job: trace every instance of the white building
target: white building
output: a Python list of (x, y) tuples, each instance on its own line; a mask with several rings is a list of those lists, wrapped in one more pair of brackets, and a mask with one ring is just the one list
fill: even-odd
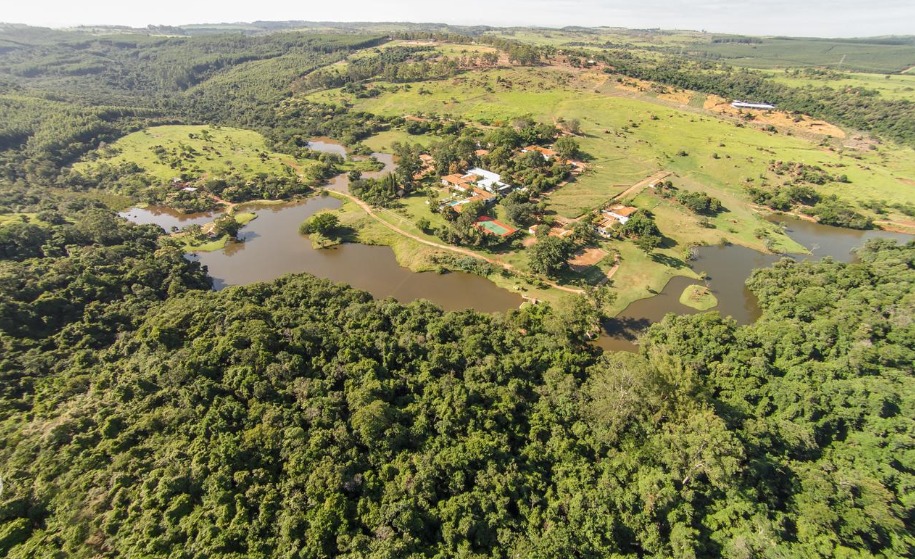
[(772, 110), (776, 108), (774, 105), (763, 103), (754, 103), (736, 100), (731, 103), (731, 107), (738, 108), (754, 109), (767, 110)]
[(471, 168), (464, 177), (465, 178), (472, 176), (480, 177), (475, 183), (481, 188), (492, 193), (503, 192), (511, 189), (511, 186), (501, 181), (501, 175), (481, 168)]

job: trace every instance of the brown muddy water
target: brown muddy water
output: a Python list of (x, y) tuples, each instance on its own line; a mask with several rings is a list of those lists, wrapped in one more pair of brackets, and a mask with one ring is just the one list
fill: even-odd
[(341, 144), (329, 138), (315, 138), (307, 143), (307, 148), (314, 151), (329, 153), (333, 153), (346, 158), (346, 148)]
[(174, 229), (181, 229), (193, 225), (202, 225), (213, 221), (221, 213), (217, 212), (194, 213), (188, 214), (163, 206), (149, 206), (145, 208), (132, 208), (118, 214), (120, 216), (134, 223), (141, 224), (155, 224), (170, 232)]
[[(699, 248), (697, 258), (690, 263), (692, 269), (698, 272), (705, 272), (709, 286), (720, 303), (714, 310), (731, 317), (739, 324), (750, 324), (762, 314), (756, 298), (745, 284), (754, 269), (763, 268), (777, 261), (781, 256), (760, 253), (743, 247), (732, 245)], [(667, 313), (692, 314), (699, 312), (679, 303), (680, 294), (689, 285), (702, 282), (682, 277), (672, 279), (658, 296), (633, 302), (619, 315), (604, 324), (606, 335), (600, 337), (596, 342), (602, 349), (636, 351), (636, 337), (652, 323), (660, 321)], [(849, 262), (854, 259), (853, 249), (873, 238), (888, 238), (902, 243), (914, 239), (910, 235), (881, 231), (860, 231), (833, 227), (777, 215), (772, 221), (783, 224), (788, 235), (811, 251), (811, 255), (791, 255), (797, 260), (818, 259), (828, 256), (838, 261)]]
[(498, 287), (482, 277), (465, 273), (416, 273), (399, 265), (389, 247), (347, 244), (327, 249), (315, 250), (308, 239), (297, 232), (301, 222), (319, 210), (338, 208), (341, 202), (331, 197), (316, 197), (305, 201), (275, 206), (245, 208), (259, 216), (240, 230), (239, 237), (243, 242), (228, 246), (225, 250), (190, 254), (189, 258), (206, 266), (216, 288), (271, 280), (286, 274), (307, 272), (318, 277), (345, 283), (368, 292), (377, 298), (393, 297), (402, 303), (425, 298), (447, 310), (475, 309), (482, 312), (503, 311), (518, 307), (522, 301), (520, 296)]

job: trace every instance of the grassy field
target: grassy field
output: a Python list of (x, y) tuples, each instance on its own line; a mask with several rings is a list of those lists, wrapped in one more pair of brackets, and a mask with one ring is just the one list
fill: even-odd
[[(422, 112), (449, 115), (487, 123), (500, 123), (525, 114), (549, 123), (561, 118), (579, 120), (584, 134), (578, 138), (583, 150), (591, 156), (588, 173), (549, 196), (549, 207), (561, 216), (574, 217), (599, 204), (660, 169), (673, 172), (677, 179), (723, 198), (730, 197), (734, 208), (746, 202), (747, 185), (776, 184), (784, 180), (768, 171), (770, 161), (791, 161), (820, 166), (836, 174), (846, 174), (851, 183), (830, 183), (817, 188), (824, 194), (834, 194), (856, 204), (874, 199), (892, 203), (915, 202), (911, 181), (915, 181), (915, 151), (887, 143), (873, 150), (845, 148), (835, 142), (823, 145), (826, 136), (808, 138), (764, 131), (753, 124), (723, 118), (684, 103), (680, 108), (667, 101), (639, 95), (597, 74), (548, 68), (524, 68), (484, 71), (450, 80), (424, 83), (422, 88), (385, 94), (373, 99), (356, 99), (333, 90), (311, 96), (316, 100), (353, 102), (359, 109), (391, 116)], [(735, 229), (756, 228), (739, 220)], [(902, 216), (890, 215), (890, 219), (904, 220)], [(753, 242), (732, 240), (757, 247)], [(391, 137), (375, 142), (385, 144)]]
[[(602, 242), (603, 250), (620, 253), (620, 267), (612, 279), (619, 298), (613, 308), (620, 311), (633, 301), (654, 295), (674, 276), (696, 277), (686, 262), (692, 246), (732, 243), (759, 250), (795, 253), (807, 252), (749, 205), (746, 189), (751, 185), (779, 185), (786, 180), (769, 169), (771, 161), (790, 161), (820, 166), (832, 174), (847, 174), (850, 183), (829, 183), (816, 188), (823, 194), (834, 194), (855, 204), (875, 199), (890, 203), (915, 201), (915, 151), (886, 143), (873, 149), (851, 149), (824, 135), (791, 135), (792, 130), (766, 132), (760, 124), (724, 117), (705, 109), (689, 91), (673, 95), (653, 95), (599, 73), (552, 67), (484, 70), (442, 81), (432, 81), (369, 99), (357, 99), (334, 90), (311, 95), (312, 100), (353, 103), (357, 109), (390, 116), (421, 113), (453, 116), (486, 124), (508, 123), (517, 116), (529, 115), (544, 122), (579, 119), (583, 133), (577, 139), (589, 157), (587, 173), (546, 196), (548, 210), (571, 219), (600, 206), (660, 170), (672, 173), (669, 178), (679, 190), (706, 192), (720, 199), (726, 210), (706, 220), (645, 188), (626, 198), (634, 205), (651, 210), (666, 241), (653, 255), (647, 255), (629, 242)], [(436, 226), (442, 218), (429, 212), (424, 196), (404, 199), (402, 210), (381, 212), (381, 217), (412, 233), (422, 235), (414, 226), (416, 219), (427, 216)], [(380, 149), (395, 141), (422, 140), (394, 130), (367, 140), (372, 149)], [(506, 251), (495, 256), (523, 273), (529, 268), (525, 251)], [(426, 249), (415, 246), (401, 248), (399, 259), (414, 267)], [(404, 243), (387, 230), (374, 240), (383, 244)], [(545, 290), (537, 297), (550, 300), (559, 294)], [(613, 265), (610, 258), (597, 266), (604, 271)]]
[[(686, 91), (656, 92), (650, 84), (616, 80), (600, 72), (553, 66), (533, 68), (503, 68), (474, 71), (451, 79), (413, 84), (410, 88), (381, 82), (387, 91), (376, 98), (359, 99), (335, 89), (309, 95), (312, 101), (353, 104), (353, 108), (387, 116), (437, 115), (468, 120), (485, 126), (506, 124), (520, 116), (530, 116), (542, 122), (577, 119), (583, 132), (576, 138), (587, 157), (587, 172), (546, 196), (547, 210), (565, 218), (577, 218), (627, 191), (626, 202), (652, 211), (666, 242), (650, 256), (627, 241), (601, 241), (601, 248), (609, 254), (619, 254), (620, 266), (611, 280), (618, 297), (612, 310), (620, 311), (633, 301), (659, 293), (673, 276), (697, 277), (687, 264), (693, 246), (727, 243), (737, 244), (761, 251), (803, 253), (807, 250), (786, 236), (782, 230), (768, 221), (748, 202), (747, 186), (778, 186), (787, 180), (769, 168), (775, 160), (818, 165), (833, 175), (847, 174), (849, 183), (834, 182), (815, 187), (824, 195), (834, 194), (854, 204), (875, 200), (891, 203), (915, 203), (915, 151), (894, 145), (871, 143), (854, 132), (832, 129), (837, 136), (794, 125), (788, 118), (774, 130), (765, 130), (764, 124), (714, 112), (704, 96)], [(428, 269), (434, 249), (402, 237), (376, 222), (371, 223), (353, 206), (350, 219), (360, 220), (359, 241), (392, 245), (401, 263), (414, 269)], [(721, 200), (725, 210), (710, 218), (696, 215), (674, 201), (661, 198), (652, 188), (629, 188), (660, 171), (670, 173), (669, 178), (680, 191), (703, 191)], [(431, 220), (433, 227), (442, 223), (441, 217), (430, 212), (424, 195), (405, 198), (400, 209), (379, 211), (381, 219), (432, 242), (439, 240), (419, 231), (414, 224), (421, 216)], [(566, 295), (522, 281), (529, 269), (525, 250), (483, 253), (513, 266), (521, 276), (490, 278), (501, 285), (523, 289), (540, 299), (555, 300)], [(428, 139), (392, 129), (365, 141), (373, 149), (382, 151), (396, 141), (422, 142)], [(587, 274), (598, 280), (613, 266), (614, 258), (606, 258)], [(901, 223), (911, 219), (892, 213), (890, 219)]]
[(365, 140), (363, 143), (375, 152), (385, 152), (390, 153), (390, 146), (396, 142), (412, 144), (419, 144), (425, 147), (435, 140), (434, 136), (426, 135), (412, 135), (400, 129), (395, 129), (382, 132)]
[(679, 302), (684, 305), (700, 311), (704, 311), (709, 310), (717, 306), (718, 301), (714, 294), (709, 289), (704, 286), (698, 285), (690, 285), (685, 288), (679, 298)]
[(74, 166), (78, 171), (88, 169), (102, 161), (115, 165), (128, 162), (136, 163), (151, 176), (164, 183), (183, 176), (187, 179), (224, 175), (235, 172), (245, 175), (265, 174), (288, 174), (291, 165), (308, 165), (308, 162), (295, 162), (291, 156), (274, 153), (267, 150), (263, 136), (256, 132), (226, 127), (173, 125), (155, 127), (130, 134), (101, 150), (101, 156), (98, 160), (82, 162)]
[(732, 42), (693, 44), (685, 48), (683, 52), (704, 58), (719, 58), (731, 64), (756, 68), (816, 67), (882, 73), (899, 73), (915, 65), (915, 43), (910, 41), (905, 44), (882, 44), (861, 39), (856, 40), (793, 38), (763, 38), (760, 43), (736, 43)]
[(862, 73), (843, 73), (842, 79), (817, 79), (809, 77), (788, 75), (784, 70), (764, 70), (772, 79), (780, 83), (794, 87), (811, 87), (815, 88), (826, 87), (837, 89), (841, 89), (849, 87), (858, 87), (878, 91), (881, 97), (889, 99), (904, 99), (915, 101), (915, 75), (911, 74), (892, 75), (886, 74)]

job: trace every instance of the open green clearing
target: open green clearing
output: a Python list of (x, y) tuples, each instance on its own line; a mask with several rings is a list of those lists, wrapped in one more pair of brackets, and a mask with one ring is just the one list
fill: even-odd
[(700, 285), (690, 285), (685, 288), (679, 298), (680, 303), (691, 308), (701, 311), (709, 310), (717, 306), (718, 302), (716, 297), (707, 287)]
[(905, 99), (915, 101), (915, 74), (902, 74), (896, 75), (852, 72), (848, 73), (842, 73), (842, 77), (838, 79), (823, 79), (811, 77), (789, 75), (783, 70), (763, 70), (770, 78), (780, 83), (794, 87), (811, 87), (815, 88), (826, 87), (837, 89), (849, 87), (858, 87), (878, 91), (881, 96), (888, 99)]
[[(669, 178), (680, 191), (703, 191), (721, 200), (725, 210), (714, 216), (702, 217), (644, 187), (625, 197), (625, 201), (652, 211), (666, 242), (652, 254), (646, 254), (630, 242), (601, 241), (601, 249), (620, 253), (620, 267), (612, 281), (618, 296), (613, 309), (620, 310), (633, 301), (657, 294), (673, 276), (696, 277), (686, 262), (691, 246), (732, 243), (763, 251), (802, 253), (807, 250), (786, 236), (782, 230), (766, 220), (748, 201), (747, 187), (781, 185), (787, 180), (770, 169), (772, 161), (788, 161), (819, 166), (833, 175), (846, 174), (850, 183), (829, 183), (815, 187), (823, 195), (834, 194), (858, 207), (859, 211), (877, 217), (859, 204), (874, 200), (902, 204), (915, 202), (915, 151), (887, 143), (870, 150), (845, 147), (842, 139), (814, 135), (794, 136), (787, 130), (766, 131), (753, 122), (741, 122), (706, 111), (689, 96), (682, 106), (647, 94), (633, 93), (601, 73), (554, 67), (485, 69), (446, 80), (424, 82), (407, 87), (388, 83), (377, 83), (385, 91), (377, 97), (360, 99), (336, 89), (309, 95), (312, 101), (353, 104), (355, 109), (391, 117), (414, 115), (465, 119), (485, 126), (510, 123), (514, 118), (527, 115), (544, 122), (578, 119), (583, 133), (576, 139), (589, 157), (587, 172), (546, 196), (547, 210), (565, 218), (577, 218), (603, 205), (660, 170), (672, 173)], [(381, 212), (382, 218), (422, 235), (412, 224), (425, 216), (437, 227), (442, 218), (430, 212), (424, 195), (404, 198), (401, 209)], [(396, 141), (425, 143), (435, 136), (411, 136), (400, 130), (390, 130), (364, 142), (377, 151)], [(496, 256), (523, 273), (529, 269), (525, 251), (507, 250)], [(565, 296), (553, 289), (540, 296), (549, 300)], [(907, 217), (891, 213), (887, 218), (904, 222)], [(610, 258), (596, 270), (612, 266)]]
[(89, 170), (100, 162), (116, 165), (124, 163), (135, 163), (151, 176), (164, 183), (176, 178), (193, 179), (237, 173), (247, 177), (262, 173), (270, 175), (287, 174), (292, 170), (307, 166), (309, 162), (298, 162), (288, 155), (273, 153), (268, 150), (262, 135), (253, 131), (234, 128), (209, 126), (167, 125), (150, 128), (130, 134), (100, 150), (101, 156), (98, 160), (79, 163), (73, 167), (81, 171)]
[(391, 130), (382, 132), (367, 139), (362, 142), (366, 145), (374, 152), (390, 152), (392, 144), (397, 143), (419, 144), (425, 147), (429, 145), (435, 138), (428, 135), (412, 135), (400, 129), (393, 129)]

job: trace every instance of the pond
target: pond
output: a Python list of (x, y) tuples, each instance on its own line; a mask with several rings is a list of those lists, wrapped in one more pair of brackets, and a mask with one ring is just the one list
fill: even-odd
[[(765, 267), (777, 261), (782, 256), (760, 253), (740, 245), (701, 247), (697, 252), (697, 256), (691, 263), (691, 268), (698, 272), (705, 272), (709, 286), (720, 302), (715, 309), (723, 315), (732, 317), (740, 324), (748, 324), (756, 320), (761, 314), (756, 298), (745, 285), (753, 270)], [(634, 341), (639, 333), (653, 323), (661, 320), (667, 313), (690, 314), (698, 312), (681, 304), (678, 299), (686, 286), (700, 282), (688, 278), (678, 277), (672, 279), (658, 296), (633, 302), (619, 315), (604, 324), (606, 335), (600, 337), (596, 344), (605, 349), (636, 351)], [(827, 256), (848, 263), (854, 259), (853, 249), (862, 245), (869, 239), (882, 237), (904, 242), (912, 239), (911, 235), (882, 231), (862, 231), (839, 228), (783, 216), (773, 217), (772, 221), (783, 224), (788, 235), (811, 251), (811, 255), (791, 255), (797, 259), (817, 259)]]
[(248, 208), (258, 214), (258, 218), (241, 229), (239, 236), (243, 242), (231, 245), (221, 251), (192, 254), (188, 257), (206, 266), (217, 290), (227, 286), (271, 280), (286, 274), (306, 272), (322, 278), (345, 283), (368, 292), (377, 298), (392, 297), (403, 303), (422, 298), (427, 299), (448, 310), (475, 309), (482, 312), (503, 311), (518, 307), (522, 301), (520, 296), (498, 287), (482, 277), (465, 273), (417, 273), (399, 266), (390, 247), (347, 244), (327, 249), (315, 250), (308, 239), (297, 232), (302, 221), (320, 210), (338, 208), (341, 202), (327, 195), (289, 204)]
[(153, 224), (158, 225), (169, 232), (174, 228), (181, 229), (193, 225), (203, 225), (212, 221), (220, 214), (219, 212), (185, 213), (163, 206), (148, 206), (144, 208), (132, 208), (118, 214), (120, 216), (134, 223), (141, 224)]
[(311, 150), (320, 152), (331, 153), (346, 157), (346, 148), (340, 143), (328, 138), (316, 138), (311, 140), (307, 143), (306, 147)]

